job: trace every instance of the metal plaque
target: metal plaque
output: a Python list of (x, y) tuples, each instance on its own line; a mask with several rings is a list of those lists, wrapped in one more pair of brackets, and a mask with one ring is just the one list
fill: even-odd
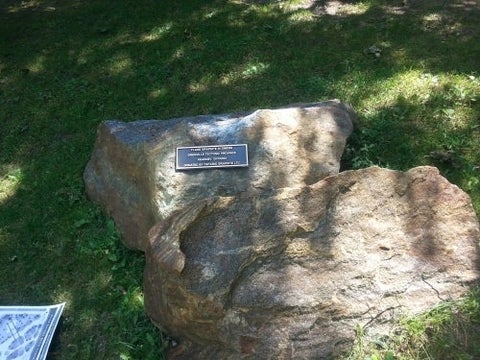
[(197, 146), (191, 147), (178, 147), (176, 150), (176, 170), (182, 170), (204, 169), (217, 168), (248, 167), (248, 149), (247, 144), (236, 144), (232, 145)]

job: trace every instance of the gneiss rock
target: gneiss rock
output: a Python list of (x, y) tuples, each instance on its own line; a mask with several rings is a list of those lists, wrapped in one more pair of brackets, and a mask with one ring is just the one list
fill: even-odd
[[(441, 176), (436, 168), (422, 167), (403, 172), (374, 168), (338, 173), (340, 159), (347, 138), (352, 131), (353, 111), (337, 101), (272, 110), (260, 110), (245, 116), (205, 116), (159, 121), (143, 121), (128, 123), (109, 121), (100, 126), (94, 152), (84, 174), (88, 194), (113, 217), (127, 245), (145, 251), (147, 263), (145, 274), (145, 307), (153, 321), (180, 342), (169, 357), (188, 359), (319, 359), (333, 357), (350, 346), (357, 324), (372, 336), (388, 332), (394, 320), (404, 314), (426, 311), (442, 300), (455, 299), (465, 294), (470, 284), (478, 279), (477, 254), (479, 226), (468, 196)], [(234, 144), (248, 143), (250, 163), (249, 168), (175, 172), (175, 149), (180, 146)]]
[(417, 313), (428, 309), (443, 300), (455, 299), (465, 294), (470, 284), (478, 279), (478, 257), (479, 225), (468, 196), (441, 176), (435, 167), (417, 167), (405, 173), (373, 167), (362, 170), (344, 172), (309, 185), (281, 188), (268, 193), (246, 192), (231, 196), (219, 196), (198, 201), (168, 216), (150, 231), (149, 243), (146, 248), (145, 303), (147, 311), (155, 323), (179, 341), (180, 345), (170, 354), (170, 358), (191, 359), (320, 359), (333, 357), (347, 348), (355, 336), (354, 329), (358, 324), (368, 333), (381, 333), (403, 314)]
[[(97, 139), (92, 157), (85, 170), (84, 177), (88, 195), (102, 206), (114, 219), (124, 240), (129, 247), (145, 250), (148, 230), (154, 225), (170, 217), (175, 211), (187, 209), (201, 200), (213, 196), (231, 196), (245, 191), (254, 192), (265, 192), (284, 187), (296, 187), (314, 183), (325, 177), (338, 173), (340, 160), (346, 141), (352, 130), (353, 111), (338, 101), (327, 102), (272, 110), (260, 110), (247, 115), (202, 116), (164, 121), (152, 120), (127, 123), (116, 121), (106, 121), (99, 127)], [(210, 145), (237, 144), (248, 143), (250, 166), (246, 169), (228, 169), (201, 171), (175, 171), (175, 151), (176, 147)]]

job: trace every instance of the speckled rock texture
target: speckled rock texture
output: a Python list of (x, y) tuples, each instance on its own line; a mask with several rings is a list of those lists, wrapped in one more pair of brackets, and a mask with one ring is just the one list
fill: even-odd
[[(158, 222), (167, 218), (176, 211), (185, 209), (202, 199), (220, 195), (232, 195), (246, 191), (267, 192), (274, 189), (312, 184), (325, 177), (338, 173), (341, 158), (347, 138), (352, 132), (355, 115), (352, 109), (338, 101), (333, 101), (268, 110), (259, 110), (245, 115), (209, 115), (160, 121), (156, 120), (138, 121), (127, 123), (119, 121), (106, 121), (100, 125), (93, 153), (84, 173), (87, 194), (93, 200), (99, 203), (114, 219), (125, 242), (129, 247), (144, 250), (149, 229)], [(239, 144), (248, 144), (250, 167), (240, 169), (225, 169), (202, 171), (175, 171), (175, 147), (208, 145)]]
[(479, 225), (469, 197), (456, 186), (451, 184), (434, 167), (417, 167), (405, 173), (374, 167), (362, 170), (342, 172), (311, 185), (280, 189), (268, 194), (243, 194), (210, 198), (172, 215), (151, 230), (149, 246), (146, 250), (145, 293), (146, 308), (153, 321), (181, 342), (171, 353), (170, 359), (319, 359), (331, 358), (348, 349), (355, 336), (355, 327), (360, 324), (366, 333), (379, 334), (388, 332), (394, 320), (405, 314), (412, 314), (424, 311), (444, 300), (456, 299), (465, 294), (469, 285), (478, 279), (478, 257)]

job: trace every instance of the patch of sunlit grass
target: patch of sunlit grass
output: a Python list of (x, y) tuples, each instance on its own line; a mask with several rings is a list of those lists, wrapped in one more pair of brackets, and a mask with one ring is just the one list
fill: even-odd
[(61, 288), (58, 288), (54, 293), (52, 297), (52, 302), (55, 303), (66, 303), (66, 307), (67, 309), (71, 307), (74, 302), (74, 298), (73, 294), (69, 291)]
[(22, 181), (23, 177), (23, 173), (21, 168), (11, 168), (4, 176), (0, 177), (0, 205), (6, 201), (13, 196), (14, 196)]
[(109, 61), (108, 69), (106, 70), (113, 75), (117, 75), (128, 72), (131, 68), (133, 64), (133, 62), (129, 54), (121, 53), (123, 54), (118, 54), (113, 58)]
[(208, 90), (210, 81), (207, 79), (201, 79), (203, 80), (195, 81), (188, 85), (188, 88), (189, 92), (194, 93), (199, 93), (204, 92)]
[(316, 20), (316, 16), (310, 11), (306, 10), (302, 10), (300, 11), (296, 11), (292, 13), (289, 17), (289, 21), (293, 24), (297, 24), (299, 23), (315, 21)]
[(14, 4), (7, 7), (7, 11), (11, 13), (14, 13), (26, 10), (33, 9), (41, 5), (42, 1), (38, 0), (29, 0), (25, 1), (18, 1)]
[(372, 87), (372, 93), (376, 94), (375, 96), (365, 97), (359, 102), (362, 109), (370, 109), (394, 105), (400, 97), (420, 106), (426, 106), (433, 101), (438, 105), (440, 101), (445, 108), (441, 109), (444, 115), (449, 115), (453, 119), (457, 116), (457, 124), (460, 125), (461, 119), (471, 121), (473, 114), (470, 105), (476, 102), (480, 89), (480, 83), (475, 77), (459, 76), (453, 76), (449, 74), (433, 74), (416, 69), (399, 72), (388, 78), (374, 83)]
[(477, 335), (480, 328), (480, 301), (478, 289), (474, 289), (465, 299), (455, 302), (444, 302), (428, 312), (414, 316), (407, 316), (401, 320), (394, 332), (388, 336), (384, 336), (377, 338), (367, 337), (361, 330), (357, 334), (356, 345), (350, 354), (343, 358), (351, 360), (367, 359), (376, 360), (395, 360), (448, 359), (474, 359), (480, 355), (480, 348)]
[(161, 39), (171, 30), (173, 26), (173, 22), (167, 22), (167, 23), (160, 26), (156, 26), (148, 32), (140, 36), (140, 40), (143, 42), (148, 42), (157, 41)]
[(46, 56), (44, 55), (39, 55), (34, 58), (27, 67), (31, 73), (39, 73), (45, 70), (45, 66)]
[(161, 97), (166, 95), (168, 92), (165, 88), (161, 88), (159, 89), (155, 89), (151, 91), (150, 90), (149, 96), (150, 98), (155, 99), (161, 98)]
[(340, 10), (340, 14), (343, 15), (360, 15), (364, 14), (370, 9), (371, 5), (369, 2), (358, 2), (360, 3), (352, 4), (346, 3), (341, 5)]
[(239, 66), (234, 70), (222, 75), (220, 78), (219, 82), (223, 87), (241, 80), (251, 79), (261, 75), (268, 71), (270, 66), (268, 63), (257, 60), (251, 60)]

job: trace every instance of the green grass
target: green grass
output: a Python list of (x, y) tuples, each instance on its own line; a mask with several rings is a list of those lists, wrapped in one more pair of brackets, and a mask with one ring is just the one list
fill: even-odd
[[(67, 301), (58, 336), (51, 349), (51, 359), (154, 359), (161, 350), (161, 335), (144, 316), (142, 298), (143, 254), (124, 249), (111, 221), (85, 197), (82, 172), (91, 153), (98, 124), (105, 119), (134, 120), (241, 111), (337, 98), (354, 105), (360, 118), (348, 144), (343, 161), (343, 168), (359, 168), (374, 164), (404, 170), (417, 165), (436, 165), (447, 178), (470, 194), (476, 210), (480, 214), (480, 8), (466, 1), (410, 1), (412, 6), (400, 12), (401, 1), (346, 1), (337, 15), (325, 15), (315, 9), (298, 8), (302, 1), (260, 2), (206, 0), (83, 1), (77, 0), (4, 0), (0, 2), (0, 267), (0, 304), (39, 304)], [(407, 349), (394, 343), (379, 356), (430, 358), (446, 332), (429, 324), (436, 317), (431, 313), (406, 323)], [(441, 351), (445, 358), (478, 358), (478, 334), (478, 309), (455, 304), (453, 314), (460, 314), (470, 341), (465, 345), (463, 337), (448, 338), (449, 347)], [(408, 330), (416, 320), (424, 323), (418, 333)], [(378, 57), (367, 50), (373, 45), (381, 51)], [(361, 356), (378, 356), (375, 349)], [(468, 299), (478, 303), (478, 292)]]
[(391, 335), (365, 341), (365, 337), (361, 328), (357, 328), (357, 339), (354, 350), (344, 359), (394, 360), (441, 359), (455, 360), (478, 359), (480, 355), (479, 333), (480, 329), (480, 288), (473, 288), (469, 296), (460, 301), (443, 303), (428, 312), (415, 317), (408, 317), (401, 320), (396, 330)]

